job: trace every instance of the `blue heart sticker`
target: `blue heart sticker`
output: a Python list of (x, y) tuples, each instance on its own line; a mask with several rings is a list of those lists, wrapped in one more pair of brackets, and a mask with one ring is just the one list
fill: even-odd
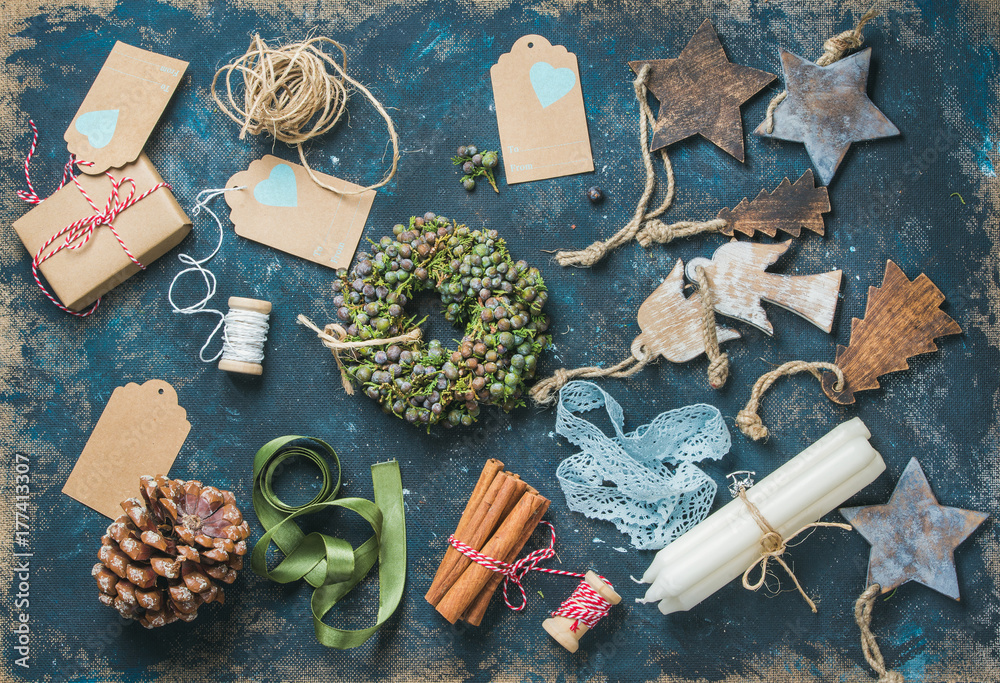
[(279, 164), (272, 169), (268, 178), (258, 183), (254, 189), (254, 197), (261, 204), (276, 207), (297, 207), (297, 186), (294, 171), (289, 164)]
[(547, 107), (561, 99), (571, 91), (576, 83), (576, 76), (573, 70), (569, 68), (556, 68), (546, 62), (537, 62), (530, 68), (529, 78), (536, 95), (543, 108)]
[(75, 126), (77, 131), (88, 138), (89, 145), (95, 149), (101, 149), (109, 144), (114, 134), (119, 116), (119, 109), (93, 111), (82, 114), (76, 119)]

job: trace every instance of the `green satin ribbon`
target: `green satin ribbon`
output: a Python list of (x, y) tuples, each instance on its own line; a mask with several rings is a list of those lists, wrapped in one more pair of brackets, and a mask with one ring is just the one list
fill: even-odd
[[(333, 448), (319, 439), (291, 435), (277, 438), (264, 445), (254, 456), (253, 506), (265, 532), (252, 550), (251, 567), (255, 573), (279, 583), (288, 583), (304, 578), (314, 589), (311, 602), (316, 637), (323, 646), (349, 650), (365, 643), (396, 610), (402, 598), (406, 572), (406, 538), (401, 479), (398, 462), (394, 461), (371, 465), (375, 502), (359, 498), (335, 499), (341, 483), (341, 465)], [(331, 627), (322, 622), (323, 617), (368, 574), (377, 560), (379, 564), (379, 605), (376, 624), (358, 631)], [(312, 500), (301, 506), (288, 506), (273, 492), (272, 481), (275, 470), (283, 461), (294, 457), (302, 457), (314, 464), (322, 474), (322, 489)], [(294, 519), (334, 507), (347, 509), (361, 516), (371, 525), (375, 534), (356, 549), (344, 540), (316, 532), (304, 534)], [(273, 570), (267, 570), (267, 552), (272, 541), (285, 556)], [(334, 483), (327, 458), (336, 463), (337, 477)]]

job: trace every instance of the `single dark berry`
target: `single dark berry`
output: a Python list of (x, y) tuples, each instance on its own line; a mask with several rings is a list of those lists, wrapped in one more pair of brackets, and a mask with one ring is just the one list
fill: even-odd
[(482, 155), (482, 165), (485, 167), (490, 169), (495, 168), (498, 164), (498, 157), (497, 153), (492, 151), (488, 151)]
[(478, 148), (473, 145), (469, 145), (466, 149), (466, 154), (469, 156), (475, 156), (478, 152)]
[(466, 146), (460, 146), (457, 150), (457, 156), (462, 157), (468, 156), (468, 151)]
[(476, 186), (475, 180), (471, 178), (468, 178), (461, 181), (463, 186), (465, 190), (470, 191), (470, 192), (474, 190)]
[(602, 202), (604, 198), (604, 193), (600, 188), (596, 186), (591, 186), (587, 191), (587, 196), (590, 201), (595, 204)]
[(483, 158), (481, 154), (477, 154), (472, 157), (472, 164), (477, 167), (482, 166), (483, 164)]

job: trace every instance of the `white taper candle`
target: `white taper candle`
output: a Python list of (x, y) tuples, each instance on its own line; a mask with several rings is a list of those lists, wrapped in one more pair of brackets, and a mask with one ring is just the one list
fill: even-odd
[[(873, 481), (885, 468), (882, 458), (868, 443), (870, 432), (858, 417), (837, 427), (747, 491), (747, 497), (782, 536), (790, 535), (805, 525), (816, 521)], [(744, 572), (760, 555), (761, 532), (742, 500), (735, 499), (659, 552), (643, 576), (643, 582), (652, 584), (641, 602), (659, 602), (663, 614), (690, 609)]]

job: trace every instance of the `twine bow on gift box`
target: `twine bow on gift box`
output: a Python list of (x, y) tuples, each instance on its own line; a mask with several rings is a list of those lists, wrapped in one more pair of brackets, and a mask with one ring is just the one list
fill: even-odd
[[(79, 317), (86, 317), (93, 313), (101, 303), (101, 298), (97, 299), (90, 308), (83, 312), (75, 311), (65, 306), (52, 295), (42, 281), (39, 272), (40, 265), (65, 249), (76, 250), (85, 246), (99, 227), (107, 226), (115, 237), (124, 252), (137, 267), (145, 271), (145, 267), (132, 253), (113, 224), (117, 216), (161, 188), (173, 189), (167, 182), (160, 182), (138, 195), (135, 180), (127, 176), (117, 179), (109, 172), (104, 172), (111, 183), (112, 189), (103, 207), (99, 207), (85, 190), (72, 170), (73, 165), (92, 166), (91, 162), (79, 160), (72, 156), (64, 168), (59, 190), (71, 179), (95, 213), (71, 223), (57, 231), (39, 247), (32, 259), (32, 275), (37, 285), (51, 302), (63, 311)], [(24, 168), (28, 191), (17, 191), (17, 196), (25, 202), (36, 205), (45, 201), (35, 192), (30, 176), (30, 162), (37, 148), (38, 132), (34, 122), (28, 120), (34, 137), (25, 161)], [(126, 197), (122, 198), (122, 185), (131, 186)], [(50, 247), (61, 240), (63, 241), (50, 251)]]

